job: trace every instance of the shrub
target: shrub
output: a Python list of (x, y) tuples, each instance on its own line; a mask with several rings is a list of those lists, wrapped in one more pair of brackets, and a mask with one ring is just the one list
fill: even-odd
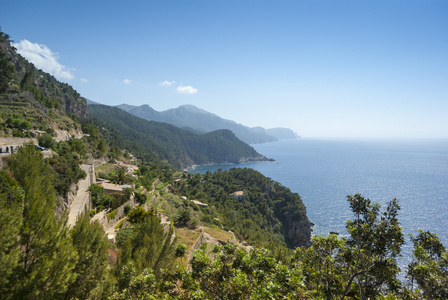
[(131, 205), (129, 204), (127, 204), (124, 208), (124, 214), (127, 215), (132, 209)]
[(122, 227), (125, 220), (126, 219), (121, 220), (114, 228), (116, 229), (120, 229)]
[(55, 142), (53, 138), (50, 134), (45, 134), (38, 137), (38, 142), (39, 146), (43, 147), (48, 148), (54, 149), (55, 147)]
[(114, 219), (116, 217), (117, 211), (116, 209), (106, 215), (108, 221), (110, 221), (110, 219)]

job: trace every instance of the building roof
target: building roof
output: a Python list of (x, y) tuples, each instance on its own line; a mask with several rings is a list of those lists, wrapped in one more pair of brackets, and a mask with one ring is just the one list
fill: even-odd
[(122, 187), (117, 184), (115, 184), (107, 182), (103, 182), (99, 184), (106, 190), (109, 191), (115, 191), (120, 192), (124, 189)]

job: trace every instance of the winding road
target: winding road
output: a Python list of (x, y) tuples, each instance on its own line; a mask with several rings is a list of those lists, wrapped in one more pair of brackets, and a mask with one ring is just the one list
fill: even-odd
[(90, 195), (88, 189), (93, 181), (92, 177), (93, 169), (93, 165), (84, 164), (80, 166), (87, 174), (85, 179), (79, 181), (77, 193), (75, 199), (71, 205), (68, 217), (68, 226), (73, 228), (79, 215), (85, 211), (85, 207), (89, 207)]

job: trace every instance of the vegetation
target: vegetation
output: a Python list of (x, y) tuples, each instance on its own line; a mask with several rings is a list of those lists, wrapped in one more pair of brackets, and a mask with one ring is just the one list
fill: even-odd
[[(313, 238), (311, 248), (297, 248), (293, 258), (289, 263), (276, 260), (268, 250), (256, 248), (248, 252), (231, 243), (216, 246), (213, 251), (213, 258), (208, 257), (202, 249), (196, 250), (191, 261), (191, 271), (187, 272), (183, 267), (175, 272), (166, 272), (158, 280), (152, 270), (147, 268), (139, 271), (132, 265), (123, 268), (122, 276), (126, 278), (126, 285), (110, 299), (124, 299), (130, 295), (137, 295), (141, 299), (166, 299), (259, 299), (263, 298), (278, 299), (446, 299), (446, 258), (448, 254), (443, 246), (434, 234), (421, 232), (418, 237), (413, 239), (415, 260), (409, 267), (413, 277), (413, 284), (407, 285), (397, 280), (398, 269), (396, 261), (404, 241), (397, 217), (399, 206), (396, 198), (389, 202), (384, 212), (380, 213), (380, 206), (357, 194), (347, 197), (355, 219), (347, 221), (348, 238), (339, 238), (335, 235)], [(178, 257), (186, 255), (186, 247), (180, 245), (175, 248), (174, 254)]]
[[(14, 70), (10, 61), (10, 60), (3, 51), (0, 51), (0, 93), (6, 91), (8, 87), (10, 82), (13, 78)], [(10, 43), (9, 37), (10, 36), (0, 31), (0, 43)]]
[[(379, 205), (357, 194), (347, 198), (354, 218), (347, 221), (348, 238), (333, 236), (312, 238), (310, 247), (301, 247), (279, 255), (275, 246), (272, 251), (256, 247), (249, 252), (230, 242), (223, 246), (216, 246), (210, 253), (207, 243), (196, 250), (190, 263), (191, 271), (187, 271), (180, 259), (187, 255), (188, 247), (177, 244), (172, 238), (175, 228), (171, 225), (166, 232), (154, 210), (145, 211), (141, 206), (128, 212), (129, 221), (121, 224), (116, 245), (109, 244), (99, 223), (90, 223), (87, 214), (81, 217), (72, 229), (66, 228), (64, 219), (55, 217), (56, 194), (49, 163), (42, 160), (42, 153), (30, 145), (21, 149), (8, 160), (8, 171), (0, 171), (0, 223), (2, 234), (0, 242), (0, 292), (5, 299), (32, 298), (124, 299), (132, 295), (139, 298), (220, 299), (288, 298), (345, 299), (391, 298), (400, 299), (444, 299), (447, 295), (447, 251), (435, 234), (423, 232), (412, 238), (414, 246), (414, 259), (408, 267), (407, 277), (409, 283), (398, 281), (399, 270), (396, 260), (400, 254), (404, 239), (398, 220), (399, 203), (395, 198), (382, 211)], [(275, 209), (275, 203), (295, 199), (294, 205), (284, 202), (281, 207), (300, 208), (299, 198), (276, 183), (252, 170), (235, 170), (203, 175), (184, 174), (183, 180), (177, 181), (178, 192), (185, 192), (198, 197), (213, 206), (208, 208), (218, 213), (225, 223), (229, 222), (220, 211), (219, 202), (224, 209), (242, 211), (234, 217), (239, 218), (250, 212), (256, 215), (265, 214), (272, 202), (270, 218), (259, 220), (273, 227), (268, 221), (281, 218), (291, 212)], [(118, 261), (112, 266), (106, 263), (110, 247), (118, 247)], [(233, 199), (228, 194), (242, 188), (247, 198)], [(267, 226), (266, 234), (276, 244), (279, 240)], [(199, 213), (203, 208), (196, 210), (187, 205), (189, 211)], [(253, 210), (258, 206), (260, 211)]]
[(261, 160), (266, 159), (255, 151), (252, 147), (240, 141), (229, 130), (221, 130), (202, 135), (196, 134), (165, 123), (147, 121), (131, 115), (117, 108), (101, 105), (88, 105), (89, 114), (94, 118), (93, 124), (102, 129), (103, 134), (111, 145), (129, 150), (137, 156), (149, 162), (155, 162), (166, 161), (178, 168), (184, 168), (196, 164), (219, 163), (236, 163), (243, 159)]
[(7, 273), (11, 274), (7, 281), (14, 284), (7, 285), (10, 289), (1, 295), (9, 295), (13, 298), (57, 298), (64, 294), (70, 284), (75, 279), (74, 272), (75, 264), (78, 257), (70, 239), (68, 229), (63, 221), (57, 220), (55, 213), (56, 195), (53, 185), (53, 176), (48, 170), (48, 164), (42, 160), (42, 154), (36, 151), (33, 147), (29, 146), (21, 149), (16, 155), (10, 157), (8, 165), (18, 185), (23, 189), (24, 195), (22, 204), (23, 208), (20, 216), (21, 224), (13, 249), (18, 252), (15, 258), (14, 268)]
[[(210, 208), (203, 210), (214, 211), (209, 218), (206, 214), (202, 220), (213, 224), (215, 216), (223, 220), (222, 224), (233, 231), (242, 239), (246, 239), (252, 244), (269, 248), (273, 250), (279, 246), (292, 247), (309, 245), (310, 233), (310, 224), (306, 215), (306, 209), (299, 195), (292, 192), (287, 188), (252, 169), (234, 168), (228, 171), (219, 170), (213, 174), (209, 172), (204, 175), (196, 174), (188, 174), (184, 180), (177, 181), (175, 185), (178, 195), (184, 195), (189, 199), (195, 199), (207, 203)], [(244, 194), (240, 198), (236, 198), (230, 194), (241, 190)], [(300, 235), (291, 234), (293, 228), (301, 228)]]
[[(448, 252), (435, 233), (421, 231), (410, 239), (414, 248), (412, 262), (407, 266), (406, 281), (398, 280), (399, 269), (397, 259), (405, 242), (398, 218), (399, 204), (395, 198), (383, 208), (358, 194), (346, 197), (354, 217), (346, 223), (348, 236), (310, 237), (310, 225), (300, 196), (278, 183), (251, 169), (234, 169), (201, 175), (178, 172), (173, 166), (185, 166), (193, 162), (230, 161), (243, 157), (260, 158), (255, 152), (235, 139), (227, 130), (199, 135), (177, 129), (171, 126), (136, 119), (114, 109), (101, 106), (93, 109), (103, 119), (78, 123), (85, 116), (80, 109), (85, 101), (69, 86), (38, 70), (15, 53), (6, 34), (0, 33), (0, 84), (1, 128), (6, 135), (27, 136), (31, 128), (45, 129), (50, 134), (39, 137), (39, 144), (50, 149), (53, 156), (47, 159), (32, 145), (27, 145), (8, 157), (6, 166), (0, 172), (0, 292), (2, 299), (322, 299), (448, 299)], [(130, 156), (123, 148), (144, 158), (137, 172), (135, 200), (140, 205), (124, 207), (128, 215), (117, 224), (116, 243), (109, 242), (101, 225), (90, 220), (88, 212), (80, 216), (73, 227), (67, 227), (67, 215), (57, 216), (58, 197), (64, 197), (71, 186), (86, 175), (78, 166), (90, 155), (112, 161)], [(108, 217), (115, 218), (119, 207), (126, 202), (134, 191), (128, 189), (116, 195), (108, 195), (101, 186), (91, 184), (90, 189), (95, 211), (105, 208), (112, 210)], [(87, 137), (55, 143), (49, 123), (50, 119), (67, 128), (82, 128)], [(114, 169), (112, 164), (101, 170), (106, 177), (117, 183), (134, 181), (121, 169)], [(196, 243), (203, 233), (208, 233), (220, 240), (215, 248), (207, 240), (200, 245)], [(162, 210), (169, 214), (172, 223), (163, 226), (158, 215)], [(247, 251), (239, 241), (246, 241), (256, 246)], [(194, 244), (196, 248), (188, 264), (188, 255)], [(192, 230), (198, 223), (203, 226)]]
[(80, 130), (79, 121), (87, 118), (86, 100), (68, 84), (59, 82), (53, 76), (38, 69), (16, 52), (8, 35), (0, 31), (0, 131), (5, 135), (19, 137), (31, 137), (30, 129), (44, 130), (51, 134), (55, 128), (66, 130)]
[(50, 168), (54, 176), (54, 185), (57, 192), (60, 196), (65, 196), (69, 190), (71, 185), (86, 177), (86, 173), (78, 166), (81, 164), (81, 159), (86, 153), (86, 149), (84, 143), (78, 139), (72, 139), (72, 140), (60, 142), (57, 144), (51, 144), (56, 151), (57, 155), (53, 156), (49, 161)]

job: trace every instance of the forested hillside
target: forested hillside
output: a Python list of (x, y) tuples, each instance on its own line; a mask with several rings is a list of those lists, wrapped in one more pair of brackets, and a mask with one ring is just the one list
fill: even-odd
[[(219, 171), (211, 173), (191, 175), (187, 181), (177, 181), (178, 194), (185, 195), (190, 199), (196, 199), (211, 205), (224, 217), (223, 224), (253, 244), (266, 247), (268, 243), (287, 246), (291, 248), (310, 245), (311, 226), (306, 214), (306, 209), (298, 193), (293, 193), (287, 188), (256, 171), (251, 169), (234, 168), (228, 171)], [(239, 196), (232, 196), (236, 192), (241, 192)]]
[(51, 133), (59, 129), (73, 133), (80, 130), (79, 121), (88, 118), (86, 100), (68, 84), (59, 82), (53, 76), (38, 69), (15, 51), (7, 34), (0, 32), (0, 131), (7, 135), (13, 135), (17, 137), (30, 137), (29, 130), (37, 129)]
[(267, 160), (267, 158), (259, 154), (251, 147), (236, 138), (233, 133), (227, 130), (221, 130), (201, 135), (164, 123), (149, 121), (136, 117), (117, 108), (101, 105), (89, 105), (88, 109), (95, 125), (99, 127), (112, 145), (125, 149), (148, 161), (155, 160), (165, 160), (179, 168), (187, 168), (193, 165), (205, 164), (236, 163), (247, 161), (254, 161)]

